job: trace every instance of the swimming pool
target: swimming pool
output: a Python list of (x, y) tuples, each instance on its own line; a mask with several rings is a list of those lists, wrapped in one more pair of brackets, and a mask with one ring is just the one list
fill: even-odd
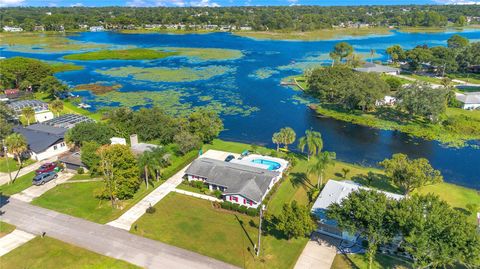
[(276, 170), (280, 168), (281, 166), (281, 164), (277, 162), (269, 160), (261, 159), (254, 159), (250, 161), (253, 163), (267, 165), (268, 165), (268, 170)]

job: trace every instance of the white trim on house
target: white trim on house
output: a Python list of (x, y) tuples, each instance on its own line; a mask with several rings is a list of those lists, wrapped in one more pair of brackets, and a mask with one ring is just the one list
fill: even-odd
[(47, 159), (51, 157), (53, 157), (63, 153), (67, 152), (69, 149), (65, 142), (62, 139), (62, 141), (51, 146), (49, 148), (42, 152), (36, 153), (32, 151), (31, 152), (31, 159), (33, 159), (39, 161)]

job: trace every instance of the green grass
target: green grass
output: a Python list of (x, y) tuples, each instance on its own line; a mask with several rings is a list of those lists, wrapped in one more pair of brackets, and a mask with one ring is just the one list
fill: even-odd
[[(112, 208), (109, 200), (101, 200), (95, 197), (103, 185), (103, 181), (73, 183), (69, 184), (61, 184), (50, 190), (32, 202), (32, 204), (70, 215), (82, 218), (99, 223), (106, 223), (117, 218), (131, 207), (142, 199), (154, 189), (164, 182), (163, 180), (158, 182), (154, 181), (152, 186), (147, 190), (144, 183), (131, 199), (120, 202), (120, 209)], [(190, 152), (184, 156), (178, 157), (174, 156), (171, 160), (173, 164), (162, 171), (162, 179), (167, 179), (193, 160), (197, 156), (197, 152)], [(77, 179), (89, 179), (84, 175), (76, 175)]]
[(446, 183), (441, 183), (437, 184), (421, 187), (413, 193), (425, 194), (430, 193), (437, 195), (451, 205), (453, 208), (461, 211), (467, 213), (472, 223), (476, 223), (476, 214), (470, 212), (466, 209), (466, 205), (471, 204), (476, 204), (480, 211), (480, 193), (476, 190), (467, 188), (452, 184)]
[(447, 75), (448, 77), (452, 79), (456, 79), (464, 81), (470, 83), (476, 84), (480, 84), (480, 74), (468, 73), (463, 73), (465, 74), (459, 73), (461, 74), (451, 74)]
[(15, 226), (9, 224), (4, 222), (0, 221), (0, 238), (10, 233), (15, 230)]
[(113, 50), (103, 50), (83, 53), (66, 55), (63, 59), (72, 60), (80, 60), (84, 61), (101, 60), (149, 60), (165, 58), (171, 56), (176, 55), (179, 53), (171, 52), (167, 52), (150, 49), (140, 48), (133, 48), (135, 49)]
[(443, 116), (444, 119), (458, 119), (453, 116), (463, 115), (469, 120), (457, 121), (461, 125), (453, 128), (449, 128), (440, 123), (436, 124), (428, 122), (420, 118), (411, 118), (406, 114), (392, 108), (379, 108), (375, 111), (371, 112), (351, 111), (346, 110), (337, 105), (323, 104), (317, 107), (317, 112), (322, 115), (344, 121), (386, 130), (397, 130), (408, 134), (414, 136), (429, 140), (436, 140), (448, 146), (457, 147), (463, 147), (468, 140), (475, 140), (480, 139), (480, 134), (477, 130), (480, 125), (477, 115), (478, 111), (467, 111), (456, 108), (447, 108), (446, 112)]
[(411, 78), (424, 82), (436, 84), (441, 84), (442, 82), (442, 80), (438, 78), (426, 76), (414, 74), (403, 74), (401, 75), (407, 77)]
[[(0, 172), (6, 173), (9, 171), (13, 173), (14, 171), (15, 173), (17, 169), (18, 171), (19, 166), (17, 160), (16, 160), (12, 158), (8, 158), (8, 160), (4, 159), (6, 158), (1, 158), (0, 161)], [(34, 163), (35, 163), (35, 161), (31, 159), (28, 159), (23, 161), (23, 167), (28, 166)]]
[[(350, 255), (337, 254), (333, 263), (330, 269), (364, 269), (368, 268), (368, 262), (363, 254), (348, 254)], [(397, 269), (412, 268), (409, 263), (403, 260), (390, 256), (379, 254), (377, 254), (372, 266), (373, 269)]]
[[(1, 186), (0, 187), (0, 194), (5, 195), (9, 196), (20, 192), (26, 189), (31, 186), (32, 186), (32, 180), (35, 175), (35, 172), (31, 172), (17, 178), (13, 183), (9, 184), (7, 183)], [(16, 173), (12, 173), (12, 178), (14, 178), (15, 174)]]
[(97, 121), (101, 121), (103, 116), (101, 112), (91, 112), (85, 109), (77, 107), (76, 105), (69, 101), (64, 101), (64, 108), (63, 112), (66, 113), (70, 113), (83, 115), (91, 118)]
[[(92, 179), (91, 175), (89, 173), (86, 173), (82, 174), (76, 174), (68, 180), (87, 180)], [(96, 178), (102, 178), (99, 176), (97, 177), (93, 177)]]
[(37, 237), (32, 240), (1, 257), (1, 268), (58, 268), (81, 269), (91, 268), (100, 269), (107, 269), (111, 268), (122, 269), (133, 269), (138, 267), (126, 262), (101, 255), (73, 245), (71, 245), (55, 239), (47, 237)]
[(140, 235), (193, 251), (245, 268), (292, 268), (306, 243), (307, 239), (293, 239), (289, 241), (268, 236), (263, 236), (261, 256), (257, 259), (254, 255), (253, 246), (257, 239), (257, 224), (258, 218), (254, 218), (244, 215), (213, 208), (211, 202), (175, 193), (171, 193), (155, 206), (156, 212), (152, 214), (146, 214), (136, 222), (137, 230), (132, 228), (132, 232)]
[(233, 33), (236, 35), (258, 39), (287, 40), (303, 40), (307, 41), (326, 40), (339, 39), (337, 38), (352, 36), (380, 35), (390, 35), (390, 29), (383, 27), (375, 27), (373, 28), (347, 28), (327, 29), (323, 29), (305, 32), (295, 31), (239, 31)]

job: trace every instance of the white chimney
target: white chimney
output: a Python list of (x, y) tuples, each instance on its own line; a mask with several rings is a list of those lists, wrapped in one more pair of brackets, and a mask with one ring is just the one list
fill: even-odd
[(137, 134), (132, 134), (130, 137), (130, 142), (131, 146), (137, 145), (138, 143), (138, 138)]

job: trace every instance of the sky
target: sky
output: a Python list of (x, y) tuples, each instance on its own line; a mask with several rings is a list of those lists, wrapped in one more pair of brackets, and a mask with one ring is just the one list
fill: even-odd
[(340, 5), (384, 5), (388, 4), (392, 5), (409, 4), (480, 4), (480, 0), (0, 0), (0, 7), (11, 6), (96, 6), (245, 6), (268, 5), (319, 5), (323, 6)]

